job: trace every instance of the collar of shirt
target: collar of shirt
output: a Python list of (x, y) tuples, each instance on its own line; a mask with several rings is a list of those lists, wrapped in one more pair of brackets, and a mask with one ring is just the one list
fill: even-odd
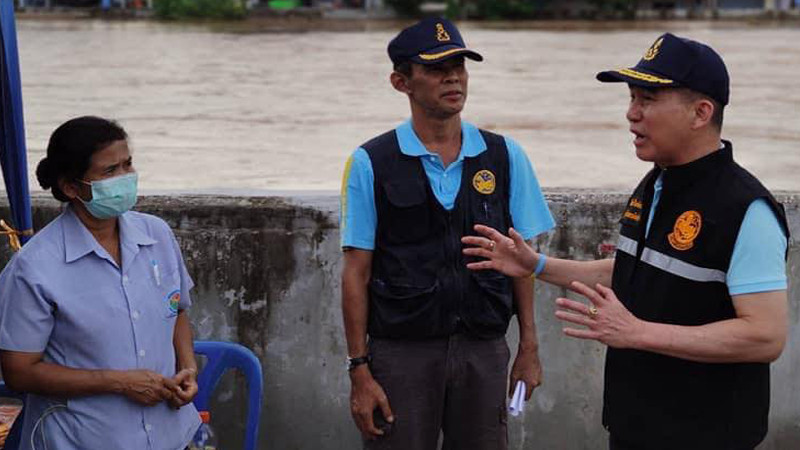
[(663, 176), (662, 184), (665, 193), (675, 191), (693, 182), (694, 180), (702, 178), (715, 171), (723, 164), (733, 160), (732, 151), (732, 145), (729, 141), (723, 140), (722, 143), (723, 147), (717, 150), (712, 152), (701, 158), (679, 166), (672, 166), (662, 170)]
[[(649, 236), (649, 231), (652, 220), (660, 199), (663, 186), (664, 173), (672, 171), (671, 170), (662, 170), (659, 174), (654, 184), (654, 193), (647, 223), (645, 236)], [(727, 141), (721, 141), (718, 150), (725, 153), (726, 147), (732, 145)], [(729, 156), (723, 155), (723, 159)], [(730, 151), (726, 152), (730, 154)]]
[[(418, 157), (435, 154), (429, 151), (417, 136), (409, 119), (396, 128), (396, 132), (401, 152), (406, 155)], [(461, 161), (466, 157), (475, 157), (487, 149), (487, 146), (478, 128), (466, 121), (461, 121), (462, 135), (462, 145), (457, 162)]]
[[(105, 259), (110, 259), (108, 253), (97, 241), (76, 215), (71, 206), (67, 206), (63, 214), (62, 228), (64, 234), (65, 258), (66, 264), (77, 260), (86, 255), (93, 252), (98, 256)], [(132, 213), (125, 213), (119, 217), (118, 222), (120, 233), (120, 246), (136, 252), (139, 246), (156, 244), (156, 241), (143, 232), (127, 217)]]

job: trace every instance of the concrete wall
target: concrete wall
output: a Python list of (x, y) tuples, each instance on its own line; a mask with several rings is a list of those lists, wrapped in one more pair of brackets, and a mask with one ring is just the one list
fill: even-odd
[[(159, 215), (171, 224), (181, 244), (189, 270), (196, 283), (191, 314), (197, 338), (236, 341), (250, 347), (261, 360), (264, 368), (265, 394), (261, 430), (261, 448), (285, 450), (302, 449), (358, 449), (359, 437), (348, 413), (349, 382), (343, 364), (346, 352), (341, 323), (339, 274), (341, 266), (337, 220), (338, 200), (333, 193), (318, 196), (266, 197), (158, 196), (141, 198), (137, 209)], [(562, 325), (554, 317), (554, 299), (563, 291), (539, 282), (536, 287), (536, 317), (545, 382), (535, 393), (523, 418), (510, 418), (511, 449), (605, 449), (607, 436), (600, 423), (602, 374), (604, 346), (565, 338), (561, 332)], [(550, 255), (588, 260), (600, 257), (600, 244), (615, 243), (618, 217), (627, 198), (625, 194), (600, 194), (588, 192), (550, 192), (546, 193), (559, 228), (538, 242), (540, 249)], [(800, 250), (795, 242), (790, 247), (790, 337), (783, 355), (773, 366), (773, 401), (769, 436), (760, 449), (780, 450), (800, 447), (800, 327), (795, 326), (800, 318)], [(230, 374), (216, 394), (212, 423), (222, 438), (223, 448), (238, 448), (244, 425), (244, 395), (238, 375)], [(58, 212), (58, 203), (38, 196), (33, 203), (37, 230)], [(800, 194), (779, 196), (786, 206), (793, 235), (800, 237)], [(0, 244), (0, 267), (10, 256), (6, 244)], [(515, 323), (508, 332), (513, 352), (517, 333)], [(0, 217), (10, 217), (6, 204), (0, 202)]]

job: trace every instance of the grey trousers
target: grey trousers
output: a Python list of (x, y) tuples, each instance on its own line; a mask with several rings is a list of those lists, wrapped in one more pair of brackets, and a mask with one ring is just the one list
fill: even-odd
[(482, 340), (468, 337), (462, 334), (456, 334), (448, 338), (419, 341), (373, 339), (368, 343), (372, 357), (371, 372), (386, 393), (395, 418), (394, 424), (387, 424), (378, 409), (375, 413), (376, 425), (385, 429), (385, 435), (373, 441), (364, 440), (364, 450), (437, 450), (441, 431), (443, 435), (443, 450), (506, 450), (508, 445), (506, 419), (507, 372), (510, 353), (504, 337), (491, 340)]

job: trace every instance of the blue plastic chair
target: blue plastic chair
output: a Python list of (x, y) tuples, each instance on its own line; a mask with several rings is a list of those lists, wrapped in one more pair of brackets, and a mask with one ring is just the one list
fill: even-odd
[(243, 346), (235, 343), (208, 341), (194, 341), (194, 353), (206, 356), (207, 362), (198, 376), (198, 393), (193, 402), (199, 411), (208, 411), (211, 395), (215, 389), (220, 379), (226, 370), (236, 368), (244, 374), (247, 381), (248, 407), (244, 450), (255, 450), (257, 445), (263, 388), (262, 368), (260, 362), (250, 350)]
[[(26, 409), (23, 406), (23, 410), (17, 418), (6, 439), (4, 450), (17, 450), (19, 447), (23, 418)], [(25, 395), (11, 390), (6, 386), (4, 382), (0, 381), (0, 397), (7, 397), (18, 398), (24, 402), (25, 398)]]

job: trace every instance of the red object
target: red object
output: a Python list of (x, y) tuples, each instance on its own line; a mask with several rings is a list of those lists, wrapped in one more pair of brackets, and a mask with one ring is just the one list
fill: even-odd
[(609, 255), (615, 252), (616, 250), (616, 245), (614, 244), (606, 243), (602, 243), (598, 245), (598, 249), (597, 250), (600, 255), (605, 256)]
[(211, 423), (210, 422), (210, 412), (208, 411), (199, 411), (199, 415), (201, 419), (202, 423), (207, 424)]

